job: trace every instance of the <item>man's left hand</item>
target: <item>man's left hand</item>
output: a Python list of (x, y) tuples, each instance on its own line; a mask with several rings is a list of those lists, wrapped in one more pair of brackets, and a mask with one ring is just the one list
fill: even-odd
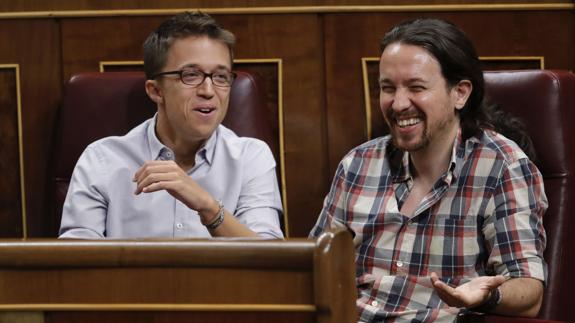
[(489, 299), (491, 291), (505, 282), (506, 278), (500, 275), (494, 276), (483, 276), (474, 278), (466, 283), (454, 288), (439, 280), (439, 278), (437, 274), (433, 272), (431, 275), (431, 281), (434, 288), (442, 300), (448, 305), (454, 307), (460, 307), (470, 308), (479, 306)]

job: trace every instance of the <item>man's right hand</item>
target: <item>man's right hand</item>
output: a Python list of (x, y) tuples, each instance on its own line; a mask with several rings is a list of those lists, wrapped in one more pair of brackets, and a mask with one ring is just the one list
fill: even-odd
[[(170, 194), (190, 208), (201, 214), (211, 214), (213, 209), (218, 209), (217, 201), (206, 191), (201, 187), (185, 172), (173, 161), (147, 161), (135, 174), (133, 180), (137, 185), (135, 193), (137, 195), (141, 193), (150, 193), (162, 190), (166, 190)], [(208, 221), (211, 219), (201, 219)]]

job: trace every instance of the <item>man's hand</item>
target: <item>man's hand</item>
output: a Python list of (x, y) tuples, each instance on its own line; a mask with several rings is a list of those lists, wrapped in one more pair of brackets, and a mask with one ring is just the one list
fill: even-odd
[(202, 188), (190, 177), (173, 161), (148, 161), (138, 170), (134, 176), (133, 181), (137, 183), (135, 194), (157, 192), (155, 191), (165, 190), (170, 194), (190, 208), (201, 214), (210, 209), (217, 209), (217, 203), (211, 195)]
[(431, 281), (434, 288), (442, 300), (448, 305), (454, 307), (462, 307), (469, 308), (476, 307), (487, 301), (492, 290), (496, 288), (505, 282), (506, 278), (500, 275), (496, 276), (483, 276), (475, 278), (466, 283), (455, 288), (451, 287), (440, 280), (436, 273), (432, 272), (431, 275)]
[[(209, 193), (202, 188), (191, 178), (173, 161), (147, 161), (135, 174), (133, 180), (137, 185), (135, 194), (157, 192), (155, 191), (165, 190), (188, 207), (198, 212), (201, 218), (202, 223), (212, 223), (219, 210), (219, 204)], [(256, 233), (237, 221), (228, 211), (224, 210), (224, 222), (210, 233), (214, 236), (247, 237), (257, 237)]]

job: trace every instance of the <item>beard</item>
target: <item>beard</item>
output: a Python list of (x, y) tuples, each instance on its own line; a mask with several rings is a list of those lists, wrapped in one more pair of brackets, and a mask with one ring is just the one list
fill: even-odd
[[(422, 150), (428, 147), (433, 140), (446, 135), (445, 132), (455, 120), (455, 114), (446, 114), (443, 118), (432, 124), (428, 123), (427, 115), (418, 110), (416, 112), (410, 111), (398, 114), (389, 109), (385, 116), (385, 120), (390, 130), (392, 144), (398, 149), (405, 151), (414, 152)], [(424, 128), (420, 135), (419, 133), (417, 138), (405, 138), (396, 131), (398, 126), (397, 121), (402, 115), (421, 118)]]
[(392, 144), (397, 148), (401, 150), (406, 151), (412, 152), (424, 149), (429, 145), (430, 141), (430, 137), (427, 130), (427, 127), (425, 127), (423, 132), (420, 137), (417, 141), (403, 141), (392, 129), (391, 134)]

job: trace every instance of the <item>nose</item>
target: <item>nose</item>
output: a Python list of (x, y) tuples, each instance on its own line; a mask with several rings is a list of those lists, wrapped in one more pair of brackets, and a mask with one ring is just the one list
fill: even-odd
[(407, 90), (403, 89), (400, 88), (395, 91), (392, 102), (391, 107), (394, 111), (399, 112), (407, 109), (411, 106), (411, 102), (410, 98), (409, 93)]
[(202, 83), (197, 87), (197, 94), (202, 97), (206, 98), (210, 98), (214, 96), (214, 87), (213, 82), (211, 77), (206, 77)]

